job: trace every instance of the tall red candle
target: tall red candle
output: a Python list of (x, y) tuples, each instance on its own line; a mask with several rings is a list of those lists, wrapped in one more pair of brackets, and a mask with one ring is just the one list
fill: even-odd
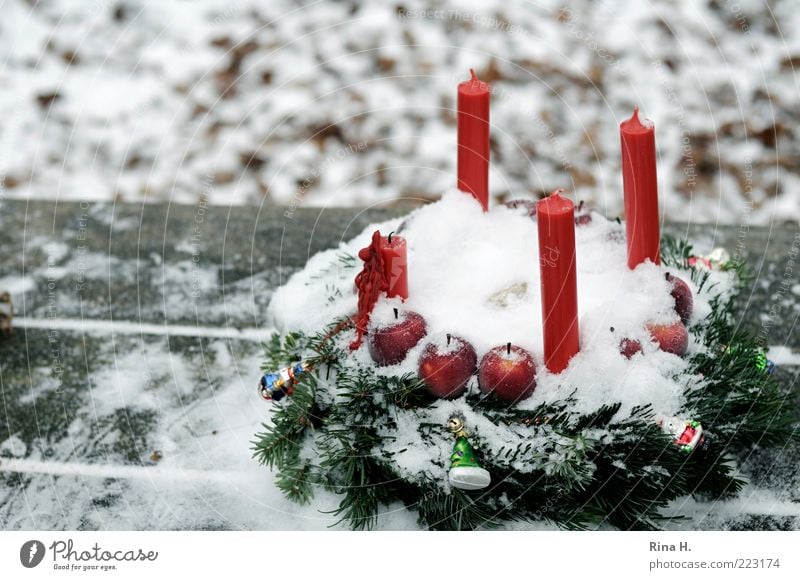
[(660, 264), (660, 232), (657, 185), (655, 139), (654, 124), (646, 120), (644, 124), (639, 120), (637, 107), (631, 118), (621, 123), (620, 128), (626, 228), (627, 235), (628, 265), (631, 269), (648, 259), (656, 264)]
[(490, 152), (489, 143), (489, 117), (490, 89), (488, 84), (479, 80), (470, 68), (471, 80), (459, 83), (457, 100), (458, 114), (457, 128), (458, 140), (458, 152), (457, 165), (459, 190), (472, 194), (481, 204), (485, 212), (488, 210), (488, 188)]
[(383, 259), (385, 276), (389, 283), (386, 295), (390, 298), (398, 296), (404, 300), (408, 298), (407, 259), (407, 247), (406, 240), (402, 237), (391, 234), (387, 237), (381, 237), (381, 251)]
[(559, 195), (562, 190), (558, 190), (537, 203), (537, 214), (540, 263), (544, 350), (545, 364), (550, 372), (559, 373), (566, 368), (570, 359), (580, 350), (579, 341), (577, 294), (574, 207), (572, 201)]

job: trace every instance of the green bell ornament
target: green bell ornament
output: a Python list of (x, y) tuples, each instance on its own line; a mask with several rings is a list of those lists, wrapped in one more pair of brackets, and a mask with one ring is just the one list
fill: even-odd
[(464, 429), (464, 418), (460, 415), (454, 415), (449, 418), (447, 425), (448, 430), (453, 433), (456, 439), (453, 452), (450, 459), (451, 463), (448, 476), (450, 482), (455, 488), (466, 490), (478, 490), (487, 487), (491, 482), (491, 477), (488, 471), (480, 466), (473, 449), (467, 438), (467, 434)]

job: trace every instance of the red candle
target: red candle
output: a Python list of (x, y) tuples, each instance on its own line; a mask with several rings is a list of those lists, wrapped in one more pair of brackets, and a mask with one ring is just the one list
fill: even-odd
[(577, 296), (574, 209), (572, 201), (559, 195), (562, 190), (558, 190), (550, 196), (541, 200), (537, 204), (538, 238), (539, 242), (544, 351), (545, 364), (550, 372), (559, 373), (567, 367), (569, 361), (579, 350), (579, 338)]
[(628, 265), (631, 269), (648, 259), (656, 264), (660, 264), (660, 235), (657, 186), (655, 140), (653, 123), (647, 120), (643, 124), (638, 118), (638, 108), (635, 108), (632, 117), (620, 124), (626, 229), (627, 235)]
[(470, 68), (471, 80), (459, 83), (457, 100), (458, 114), (457, 128), (458, 140), (458, 188), (474, 196), (481, 204), (485, 212), (488, 210), (488, 188), (490, 151), (489, 146), (489, 113), (490, 91), (488, 84), (479, 80)]
[(408, 298), (407, 259), (407, 247), (406, 240), (402, 237), (391, 234), (387, 237), (382, 237), (380, 246), (384, 265), (384, 274), (389, 283), (386, 295), (390, 298), (398, 296), (404, 300)]

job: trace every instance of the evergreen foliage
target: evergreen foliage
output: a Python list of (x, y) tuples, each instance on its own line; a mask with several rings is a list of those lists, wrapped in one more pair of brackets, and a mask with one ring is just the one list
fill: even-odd
[[(662, 509), (673, 499), (692, 494), (712, 499), (735, 495), (743, 485), (731, 458), (736, 451), (751, 446), (783, 445), (796, 434), (787, 398), (789, 391), (753, 363), (759, 351), (753, 338), (734, 323), (734, 296), (713, 302), (711, 315), (690, 328), (708, 348), (708, 352), (690, 357), (691, 374), (704, 377), (703, 388), (687, 388), (682, 416), (700, 420), (712, 439), (709, 448), (686, 456), (656, 424), (652, 407), (637, 408), (624, 417), (619, 417), (620, 404), (609, 404), (588, 415), (575, 412), (573, 398), (527, 411), (472, 395), (467, 402), (493, 424), (522, 435), (517, 442), (479, 460), (492, 475), (492, 484), (486, 489), (468, 492), (452, 488), (446, 481), (424, 472), (411, 476), (397, 469), (395, 455), (403, 451), (388, 450), (398, 428), (398, 413), (412, 413), (419, 417), (418, 430), (424, 440), (451, 446), (454, 438), (442, 425), (430, 424), (424, 412), (436, 402), (415, 375), (385, 376), (366, 366), (354, 366), (344, 345), (330, 338), (348, 322), (337, 321), (315, 337), (296, 333), (272, 337), (266, 345), (265, 368), (276, 369), (305, 359), (314, 364), (312, 371), (301, 375), (293, 394), (277, 405), (254, 443), (254, 455), (263, 465), (277, 472), (277, 485), (292, 502), (308, 503), (319, 486), (342, 496), (336, 515), (354, 530), (374, 528), (381, 510), (398, 501), (417, 513), (420, 526), (436, 530), (487, 529), (513, 520), (550, 521), (565, 529), (583, 529), (607, 523), (621, 529), (658, 529)], [(687, 269), (691, 246), (667, 238), (662, 245), (662, 262)], [(709, 283), (709, 273), (693, 269), (693, 280), (699, 287)], [(477, 431), (469, 437), (478, 454), (487, 447)], [(741, 263), (732, 263), (740, 281), (746, 279)]]

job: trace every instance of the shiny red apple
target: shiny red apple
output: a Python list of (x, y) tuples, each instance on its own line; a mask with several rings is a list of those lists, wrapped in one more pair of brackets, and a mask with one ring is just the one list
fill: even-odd
[(394, 323), (374, 327), (369, 330), (367, 343), (369, 352), (373, 360), (380, 366), (392, 365), (401, 362), (407, 354), (427, 333), (427, 325), (422, 316), (414, 312), (408, 311), (401, 313), (395, 308), (395, 315), (396, 319)]
[(660, 350), (681, 356), (686, 353), (688, 346), (688, 331), (682, 322), (676, 321), (675, 323), (666, 325), (647, 324), (647, 328), (653, 338), (658, 343)]
[(509, 344), (496, 347), (487, 352), (481, 360), (478, 372), (478, 383), (481, 391), (488, 394), (492, 393), (499, 398), (512, 403), (529, 397), (535, 389), (536, 366), (531, 354), (523, 348)]
[(671, 294), (675, 303), (675, 309), (684, 325), (690, 320), (693, 309), (693, 299), (691, 290), (684, 280), (667, 273), (666, 280), (671, 283)]
[(456, 398), (465, 392), (469, 380), (475, 371), (477, 364), (477, 355), (472, 345), (460, 337), (448, 335), (430, 342), (425, 347), (420, 357), (418, 373), (420, 378), (434, 395), (441, 398)]

